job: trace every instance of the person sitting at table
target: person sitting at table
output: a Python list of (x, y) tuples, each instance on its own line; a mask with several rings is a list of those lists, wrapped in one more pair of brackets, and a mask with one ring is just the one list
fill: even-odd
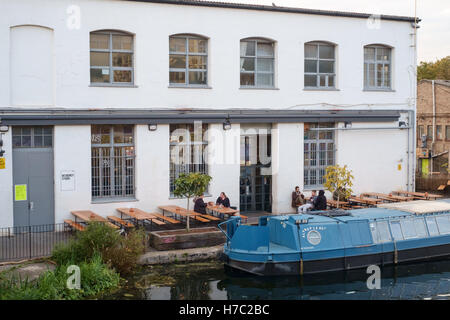
[(206, 210), (207, 204), (203, 201), (204, 195), (200, 195), (202, 196), (198, 196), (195, 201), (194, 210), (195, 212), (203, 214), (206, 214)]
[(216, 201), (216, 205), (222, 205), (224, 207), (228, 208), (230, 207), (230, 203), (229, 199), (224, 192), (221, 192), (219, 197), (218, 197)]
[(324, 194), (325, 194), (324, 190), (320, 190), (319, 193), (319, 194), (315, 199), (313, 205), (314, 203), (314, 210), (326, 210), (327, 208), (327, 202), (326, 198)]
[(304, 213), (308, 211), (309, 210), (314, 210), (314, 203), (317, 197), (316, 194), (316, 190), (312, 190), (310, 199), (307, 203), (302, 205), (298, 207), (298, 213)]
[(292, 192), (291, 199), (291, 206), (295, 209), (296, 209), (300, 206), (305, 204), (306, 202), (304, 195), (300, 192), (300, 190), (299, 186), (296, 186), (294, 191)]

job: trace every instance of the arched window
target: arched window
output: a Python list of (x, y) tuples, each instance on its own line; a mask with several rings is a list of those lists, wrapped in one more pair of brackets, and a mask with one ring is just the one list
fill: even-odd
[(391, 89), (391, 48), (383, 45), (369, 45), (364, 47), (364, 89), (372, 90), (376, 90)]
[(177, 86), (207, 86), (207, 69), (208, 47), (208, 41), (206, 38), (194, 35), (174, 35), (169, 37), (169, 79), (170, 85)]
[(241, 87), (253, 87), (262, 88), (267, 87), (271, 88), (274, 87), (274, 42), (266, 39), (250, 38), (252, 39), (243, 39), (240, 43), (240, 83)]
[(133, 35), (124, 32), (103, 30), (105, 31), (96, 31), (90, 33), (90, 75), (91, 83), (95, 84), (122, 85), (132, 85), (134, 80), (133, 59)]
[(335, 45), (327, 42), (309, 42), (305, 44), (304, 75), (304, 88), (335, 88), (336, 77), (335, 60)]

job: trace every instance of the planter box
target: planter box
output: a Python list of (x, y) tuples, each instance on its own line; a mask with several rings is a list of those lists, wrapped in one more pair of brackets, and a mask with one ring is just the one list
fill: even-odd
[(188, 233), (185, 229), (181, 230), (158, 231), (150, 232), (149, 237), (150, 246), (158, 250), (167, 250), (182, 249), (214, 246), (225, 243), (226, 239), (225, 235), (221, 231), (214, 227), (207, 227), (205, 228), (199, 228), (191, 229)]

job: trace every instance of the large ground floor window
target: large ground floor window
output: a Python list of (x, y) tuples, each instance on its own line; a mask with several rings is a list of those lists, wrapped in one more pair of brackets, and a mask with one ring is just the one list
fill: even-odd
[(335, 164), (335, 146), (334, 137), (335, 133), (334, 130), (326, 130), (326, 128), (335, 128), (335, 123), (304, 123), (304, 186), (308, 188), (319, 188), (323, 186), (326, 167)]
[(92, 181), (92, 199), (113, 198), (127, 198), (135, 196), (135, 161), (134, 142), (133, 125), (93, 125), (91, 129), (91, 159)]
[(181, 173), (199, 173), (208, 174), (208, 167), (206, 161), (206, 156), (205, 152), (208, 143), (206, 135), (207, 125), (200, 122), (197, 122), (193, 124), (170, 124), (170, 131), (170, 194), (172, 195), (175, 188), (175, 181)]

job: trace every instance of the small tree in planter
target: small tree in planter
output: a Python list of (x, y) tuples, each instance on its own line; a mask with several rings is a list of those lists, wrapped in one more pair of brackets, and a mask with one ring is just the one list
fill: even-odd
[(340, 198), (345, 199), (351, 196), (354, 176), (352, 175), (352, 171), (348, 169), (346, 164), (342, 167), (338, 165), (333, 166), (327, 166), (326, 170), (324, 187), (328, 190), (333, 194), (336, 193), (337, 195), (337, 208), (339, 208), (339, 202)]
[(181, 173), (175, 181), (175, 186), (174, 195), (178, 197), (183, 197), (187, 198), (187, 208), (188, 212), (187, 221), (187, 230), (189, 233), (189, 207), (190, 199), (194, 196), (199, 196), (203, 194), (206, 190), (209, 183), (212, 179), (212, 177), (208, 175), (199, 173), (188, 173), (190, 174)]

